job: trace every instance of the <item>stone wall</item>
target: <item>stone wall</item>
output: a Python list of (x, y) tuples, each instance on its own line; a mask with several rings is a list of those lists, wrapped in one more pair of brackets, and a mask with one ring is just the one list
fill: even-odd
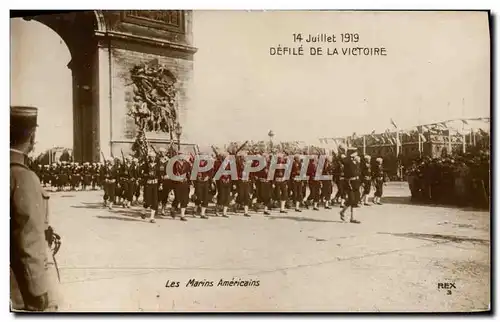
[[(156, 11), (128, 13), (123, 11), (108, 11), (104, 13), (107, 21), (108, 31), (103, 35), (101, 43), (110, 49), (109, 66), (111, 91), (110, 115), (111, 137), (111, 153), (115, 156), (120, 155), (122, 150), (126, 155), (130, 152), (137, 130), (133, 119), (127, 115), (133, 99), (133, 89), (130, 71), (135, 66), (157, 60), (159, 64), (165, 66), (176, 78), (179, 120), (182, 127), (187, 128), (189, 105), (189, 94), (192, 82), (193, 64), (193, 55), (197, 50), (191, 46), (192, 36), (191, 30), (192, 16), (191, 11), (172, 11), (168, 13)], [(160, 19), (170, 19), (169, 13), (177, 19), (181, 16), (178, 26), (172, 25), (170, 20), (165, 23)], [(166, 141), (170, 141), (170, 134), (161, 132), (160, 136)], [(189, 141), (189, 133), (183, 133), (182, 138), (183, 143)]]
[[(192, 76), (193, 62), (189, 60), (164, 56), (118, 48), (112, 48), (111, 53), (112, 58), (111, 63), (111, 68), (112, 72), (111, 79), (112, 87), (111, 91), (112, 99), (111, 114), (112, 140), (112, 149), (114, 156), (119, 146), (129, 145), (134, 140), (136, 133), (135, 121), (126, 114), (131, 106), (133, 97), (133, 89), (131, 85), (130, 70), (136, 65), (149, 62), (156, 59), (173, 73), (177, 79), (179, 117), (181, 125), (187, 124), (187, 112), (189, 109), (189, 100), (188, 93)], [(166, 140), (171, 136), (167, 133), (163, 133)], [(188, 133), (183, 135), (183, 139), (187, 139)]]

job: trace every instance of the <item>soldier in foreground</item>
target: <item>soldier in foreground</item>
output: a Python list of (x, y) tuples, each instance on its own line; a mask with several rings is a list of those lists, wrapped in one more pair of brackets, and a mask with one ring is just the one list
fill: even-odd
[[(288, 195), (288, 183), (285, 179), (285, 169), (280, 168), (275, 170), (274, 177), (274, 197), (276, 201), (279, 201), (280, 207), (280, 213), (288, 213), (285, 209), (285, 205), (287, 201)], [(277, 162), (281, 167), (287, 164), (286, 158), (283, 154), (279, 153), (280, 154), (276, 154), (277, 158)]]
[[(229, 218), (227, 213), (230, 199), (231, 185), (232, 187), (230, 175), (225, 174), (220, 176), (220, 178), (216, 179), (217, 191), (217, 203), (216, 207), (220, 209), (222, 207), (222, 217)], [(225, 152), (217, 156), (214, 167), (214, 173), (217, 173), (219, 171), (220, 167), (224, 166), (226, 170), (229, 169), (229, 164), (225, 164), (224, 161), (228, 154)], [(218, 210), (216, 209), (216, 216), (218, 216)]]
[[(210, 196), (210, 191), (209, 193), (211, 181), (213, 174), (213, 169), (209, 169), (208, 171), (202, 172), (198, 172), (194, 183), (195, 189), (196, 200), (196, 204), (199, 208), (202, 219), (207, 219), (210, 218), (206, 216), (206, 210), (209, 204)], [(207, 166), (208, 162), (207, 160), (199, 160), (199, 167), (201, 168)]]
[(345, 213), (349, 207), (350, 209), (350, 223), (361, 223), (354, 218), (354, 208), (358, 207), (359, 195), (359, 190), (360, 186), (359, 182), (360, 170), (360, 165), (355, 160), (357, 153), (355, 148), (351, 148), (347, 151), (349, 155), (345, 158), (343, 162), (344, 166), (345, 182), (345, 190), (347, 195), (347, 199), (343, 208), (340, 213), (340, 217), (342, 221), (345, 221)]
[[(190, 160), (183, 159), (175, 161), (173, 168), (173, 173), (175, 176), (182, 177), (182, 179), (178, 181), (174, 181), (174, 191), (175, 199), (179, 202), (174, 206), (171, 207), (175, 208), (180, 207), (180, 221), (188, 221), (185, 217), (186, 210), (189, 202), (190, 184), (189, 180), (191, 172), (191, 165)], [(186, 156), (182, 151), (178, 151), (178, 155), (185, 157)]]
[(362, 193), (361, 200), (362, 204), (366, 206), (371, 206), (368, 202), (368, 198), (371, 190), (372, 180), (372, 175), (371, 156), (367, 155), (364, 156), (364, 161), (361, 165), (361, 183), (363, 191)]
[(376, 164), (374, 168), (373, 174), (373, 178), (376, 191), (375, 191), (373, 203), (376, 204), (380, 205), (382, 204), (380, 200), (383, 194), (383, 188), (385, 180), (385, 177), (383, 167), (383, 159), (379, 157), (379, 158), (376, 159)]
[(32, 107), (21, 107), (13, 106), (10, 112), (10, 204), (11, 221), (10, 226), (10, 267), (11, 310), (34, 311), (55, 311), (59, 308), (56, 296), (58, 284), (55, 265), (50, 249), (54, 236), (48, 222), (48, 194), (42, 189), (39, 178), (27, 166), (27, 154), (33, 150), (37, 123), (37, 109)]
[(303, 182), (300, 178), (301, 162), (300, 155), (294, 155), (294, 160), (292, 164), (291, 177), (291, 185), (293, 192), (293, 200), (295, 204), (295, 212), (302, 212), (299, 205), (303, 202), (304, 196), (302, 192)]
[(250, 214), (248, 213), (251, 202), (251, 194), (252, 182), (250, 176), (250, 174), (245, 171), (245, 159), (246, 153), (242, 152), (238, 157), (237, 162), (237, 171), (238, 175), (237, 188), (237, 197), (236, 201), (238, 204), (243, 206), (244, 212), (244, 216), (250, 217)]
[(104, 202), (104, 206), (109, 208), (111, 210), (115, 201), (116, 180), (116, 176), (117, 170), (112, 164), (110, 160), (104, 160), (105, 165), (102, 169), (102, 173), (101, 174), (103, 179), (104, 185), (104, 194), (103, 198)]
[(317, 159), (311, 159), (308, 166), (307, 175), (309, 178), (309, 185), (310, 193), (308, 199), (312, 200), (313, 204), (313, 210), (318, 211), (319, 211), (318, 205), (319, 203), (321, 185), (321, 181), (316, 179), (315, 177), (318, 164), (317, 163)]
[[(143, 206), (146, 212), (149, 210), (150, 211), (150, 215), (149, 219), (151, 223), (156, 223), (155, 216), (158, 206), (158, 166), (156, 162), (156, 157), (155, 153), (151, 152), (148, 155), (148, 160), (144, 164), (141, 173), (143, 174), (144, 188), (144, 202)], [(146, 219), (146, 214), (141, 214), (142, 219)]]
[(123, 207), (130, 208), (133, 200), (133, 196), (135, 191), (135, 185), (137, 174), (135, 169), (132, 164), (132, 157), (130, 156), (125, 159), (121, 168), (120, 176), (121, 178), (123, 190)]
[(166, 210), (170, 192), (173, 188), (171, 181), (167, 174), (167, 170), (168, 158), (164, 152), (164, 148), (160, 148), (158, 160), (158, 178), (159, 176), (158, 193), (159, 203), (161, 203), (161, 215), (165, 215)]
[[(331, 201), (331, 197), (333, 192), (333, 183), (332, 179), (328, 179), (330, 180), (322, 180), (321, 185), (321, 197), (324, 201), (325, 205), (325, 209), (331, 209), (330, 205)], [(332, 156), (328, 156), (324, 165), (323, 175), (331, 175), (333, 178), (333, 171), (334, 173), (333, 164), (333, 158)]]

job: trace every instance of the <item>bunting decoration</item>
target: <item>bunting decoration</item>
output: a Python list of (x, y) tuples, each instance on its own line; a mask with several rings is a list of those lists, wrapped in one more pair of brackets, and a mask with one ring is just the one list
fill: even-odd
[[(442, 144), (449, 153), (459, 151), (465, 152), (467, 147), (488, 146), (490, 141), (489, 118), (476, 118), (478, 119), (451, 120), (416, 126), (406, 129), (399, 128), (393, 124), (395, 130), (388, 129), (378, 133), (374, 130), (365, 134), (354, 133), (343, 137), (323, 137), (317, 139), (318, 144), (307, 144), (302, 141), (277, 142), (272, 145), (274, 151), (291, 155), (299, 153), (324, 154), (330, 155), (340, 153), (342, 145), (362, 149), (363, 154), (381, 153), (382, 149), (369, 149), (373, 147), (384, 147), (396, 156), (403, 156), (416, 150), (421, 155), (424, 150), (429, 154), (430, 149), (424, 148), (424, 144)], [(265, 140), (256, 142), (249, 141), (243, 149), (252, 154), (270, 152), (271, 150), (270, 142)], [(147, 154), (148, 142), (141, 134), (138, 146), (141, 155)], [(223, 148), (230, 152), (239, 148), (243, 142), (231, 142)], [(405, 146), (418, 144), (418, 150), (411, 148), (406, 150)]]
[(392, 125), (393, 125), (396, 130), (398, 127), (392, 118), (391, 117), (390, 121)]

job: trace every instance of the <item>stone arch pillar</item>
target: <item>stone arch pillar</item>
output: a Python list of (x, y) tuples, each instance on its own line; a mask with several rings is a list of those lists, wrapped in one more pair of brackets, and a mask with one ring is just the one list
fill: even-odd
[[(136, 130), (132, 119), (126, 114), (133, 95), (130, 85), (130, 71), (133, 66), (156, 59), (170, 70), (179, 81), (178, 93), (180, 98), (179, 104), (181, 124), (187, 121), (188, 95), (193, 67), (193, 56), (197, 49), (192, 46), (192, 12), (179, 10), (103, 11), (81, 11), (29, 17), (25, 20), (35, 20), (46, 25), (60, 35), (69, 48), (72, 58), (68, 66), (72, 71), (73, 81), (73, 96), (74, 160), (81, 162), (102, 160), (102, 156), (119, 156), (121, 151), (125, 153), (130, 152)], [(169, 141), (169, 134), (166, 133), (157, 140)]]
[[(98, 42), (100, 134), (101, 149), (105, 156), (120, 156), (122, 151), (126, 154), (130, 153), (137, 131), (133, 118), (127, 115), (134, 96), (131, 77), (131, 70), (135, 66), (156, 61), (174, 75), (176, 79), (180, 122), (183, 128), (188, 119), (189, 101), (189, 93), (191, 86), (193, 67), (193, 57), (197, 49), (192, 46), (192, 12), (179, 10), (130, 10), (126, 11), (103, 11), (106, 31), (96, 31)], [(150, 139), (150, 143), (167, 144), (170, 140), (170, 133), (156, 133)], [(102, 72), (109, 69), (108, 73)]]
[(74, 160), (79, 162), (92, 161), (98, 160), (99, 130), (98, 124), (99, 112), (98, 98), (99, 98), (97, 78), (99, 70), (95, 68), (97, 49), (97, 43), (95, 35), (97, 28), (102, 28), (98, 20), (99, 14), (92, 12), (70, 12), (66, 13), (34, 16), (25, 18), (27, 20), (34, 20), (47, 26), (56, 32), (66, 44), (71, 54), (71, 60), (67, 66), (72, 71), (73, 89), (73, 144)]

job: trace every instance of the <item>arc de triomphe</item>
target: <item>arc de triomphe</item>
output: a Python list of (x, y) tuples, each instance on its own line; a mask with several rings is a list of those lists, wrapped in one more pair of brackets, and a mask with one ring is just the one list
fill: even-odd
[[(193, 68), (193, 56), (197, 50), (192, 45), (192, 12), (183, 10), (153, 10), (107, 11), (95, 10), (26, 17), (25, 19), (41, 22), (59, 34), (68, 47), (72, 58), (68, 66), (71, 70), (73, 79), (74, 157), (75, 161), (99, 161), (102, 155), (109, 156), (119, 156), (122, 151), (126, 153), (130, 151), (137, 130), (133, 118), (126, 115), (134, 97), (130, 72), (133, 67), (156, 60), (175, 76), (178, 102), (179, 121), (182, 126), (187, 119), (189, 97)], [(162, 133), (157, 140), (166, 139), (171, 137), (166, 133)]]

